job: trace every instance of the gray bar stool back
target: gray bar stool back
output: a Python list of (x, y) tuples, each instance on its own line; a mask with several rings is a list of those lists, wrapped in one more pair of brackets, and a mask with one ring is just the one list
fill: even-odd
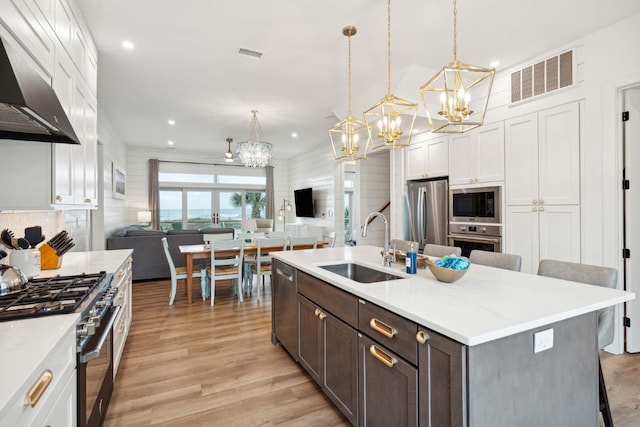
[(519, 271), (521, 270), (521, 266), (522, 260), (520, 255), (501, 253), (479, 250), (472, 250), (469, 259), (471, 263), (494, 267), (508, 270)]

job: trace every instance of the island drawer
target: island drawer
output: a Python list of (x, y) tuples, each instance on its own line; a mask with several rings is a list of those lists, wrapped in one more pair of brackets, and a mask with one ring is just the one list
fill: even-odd
[(363, 300), (359, 300), (359, 324), (358, 329), (366, 335), (392, 350), (404, 358), (412, 364), (417, 365), (417, 343), (416, 339), (417, 329), (417, 324), (387, 310)]
[(324, 282), (301, 271), (298, 271), (297, 278), (297, 288), (298, 292), (324, 309), (354, 328), (358, 328), (358, 300), (355, 296)]

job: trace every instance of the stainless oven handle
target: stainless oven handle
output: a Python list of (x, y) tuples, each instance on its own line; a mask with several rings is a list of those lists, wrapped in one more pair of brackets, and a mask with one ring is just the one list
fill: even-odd
[(496, 237), (476, 237), (471, 235), (459, 234), (450, 234), (448, 237), (450, 238), (462, 240), (479, 241), (496, 243), (500, 243), (500, 238)]
[(113, 306), (113, 313), (108, 321), (98, 342), (96, 346), (93, 350), (87, 352), (80, 355), (80, 362), (85, 363), (99, 357), (103, 345), (106, 339), (111, 332), (112, 327), (121, 308), (121, 306)]

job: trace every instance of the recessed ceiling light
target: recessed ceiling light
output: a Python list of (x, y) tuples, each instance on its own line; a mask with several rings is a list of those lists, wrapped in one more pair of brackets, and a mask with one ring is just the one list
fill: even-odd
[(170, 125), (175, 125), (176, 122), (174, 121), (176, 120), (170, 119), (168, 121), (169, 126)]
[(174, 145), (174, 141), (170, 140), (169, 139), (168, 144), (169, 146), (173, 146)]
[(492, 68), (495, 68), (499, 66), (500, 62), (501, 61), (495, 60), (493, 61), (488, 65)]
[(291, 135), (292, 138), (297, 138), (298, 136), (299, 135), (295, 132), (294, 131)]
[(238, 53), (238, 54), (251, 57), (257, 59), (261, 59), (261, 58), (263, 54), (262, 52), (256, 51), (249, 49), (243, 48), (239, 48)]
[(134, 45), (131, 41), (126, 40), (122, 42), (122, 45), (124, 48), (129, 50), (134, 49), (135, 46)]

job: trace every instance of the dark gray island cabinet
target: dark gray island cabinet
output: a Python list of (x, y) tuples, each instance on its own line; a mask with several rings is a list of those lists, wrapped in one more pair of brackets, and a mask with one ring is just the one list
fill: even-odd
[[(351, 424), (359, 426), (509, 426), (597, 426), (597, 385), (596, 316), (593, 312), (476, 345), (466, 345), (336, 286), (306, 273), (274, 258), (272, 342), (281, 344), (310, 375)], [(553, 348), (534, 353), (534, 333), (553, 329)]]

